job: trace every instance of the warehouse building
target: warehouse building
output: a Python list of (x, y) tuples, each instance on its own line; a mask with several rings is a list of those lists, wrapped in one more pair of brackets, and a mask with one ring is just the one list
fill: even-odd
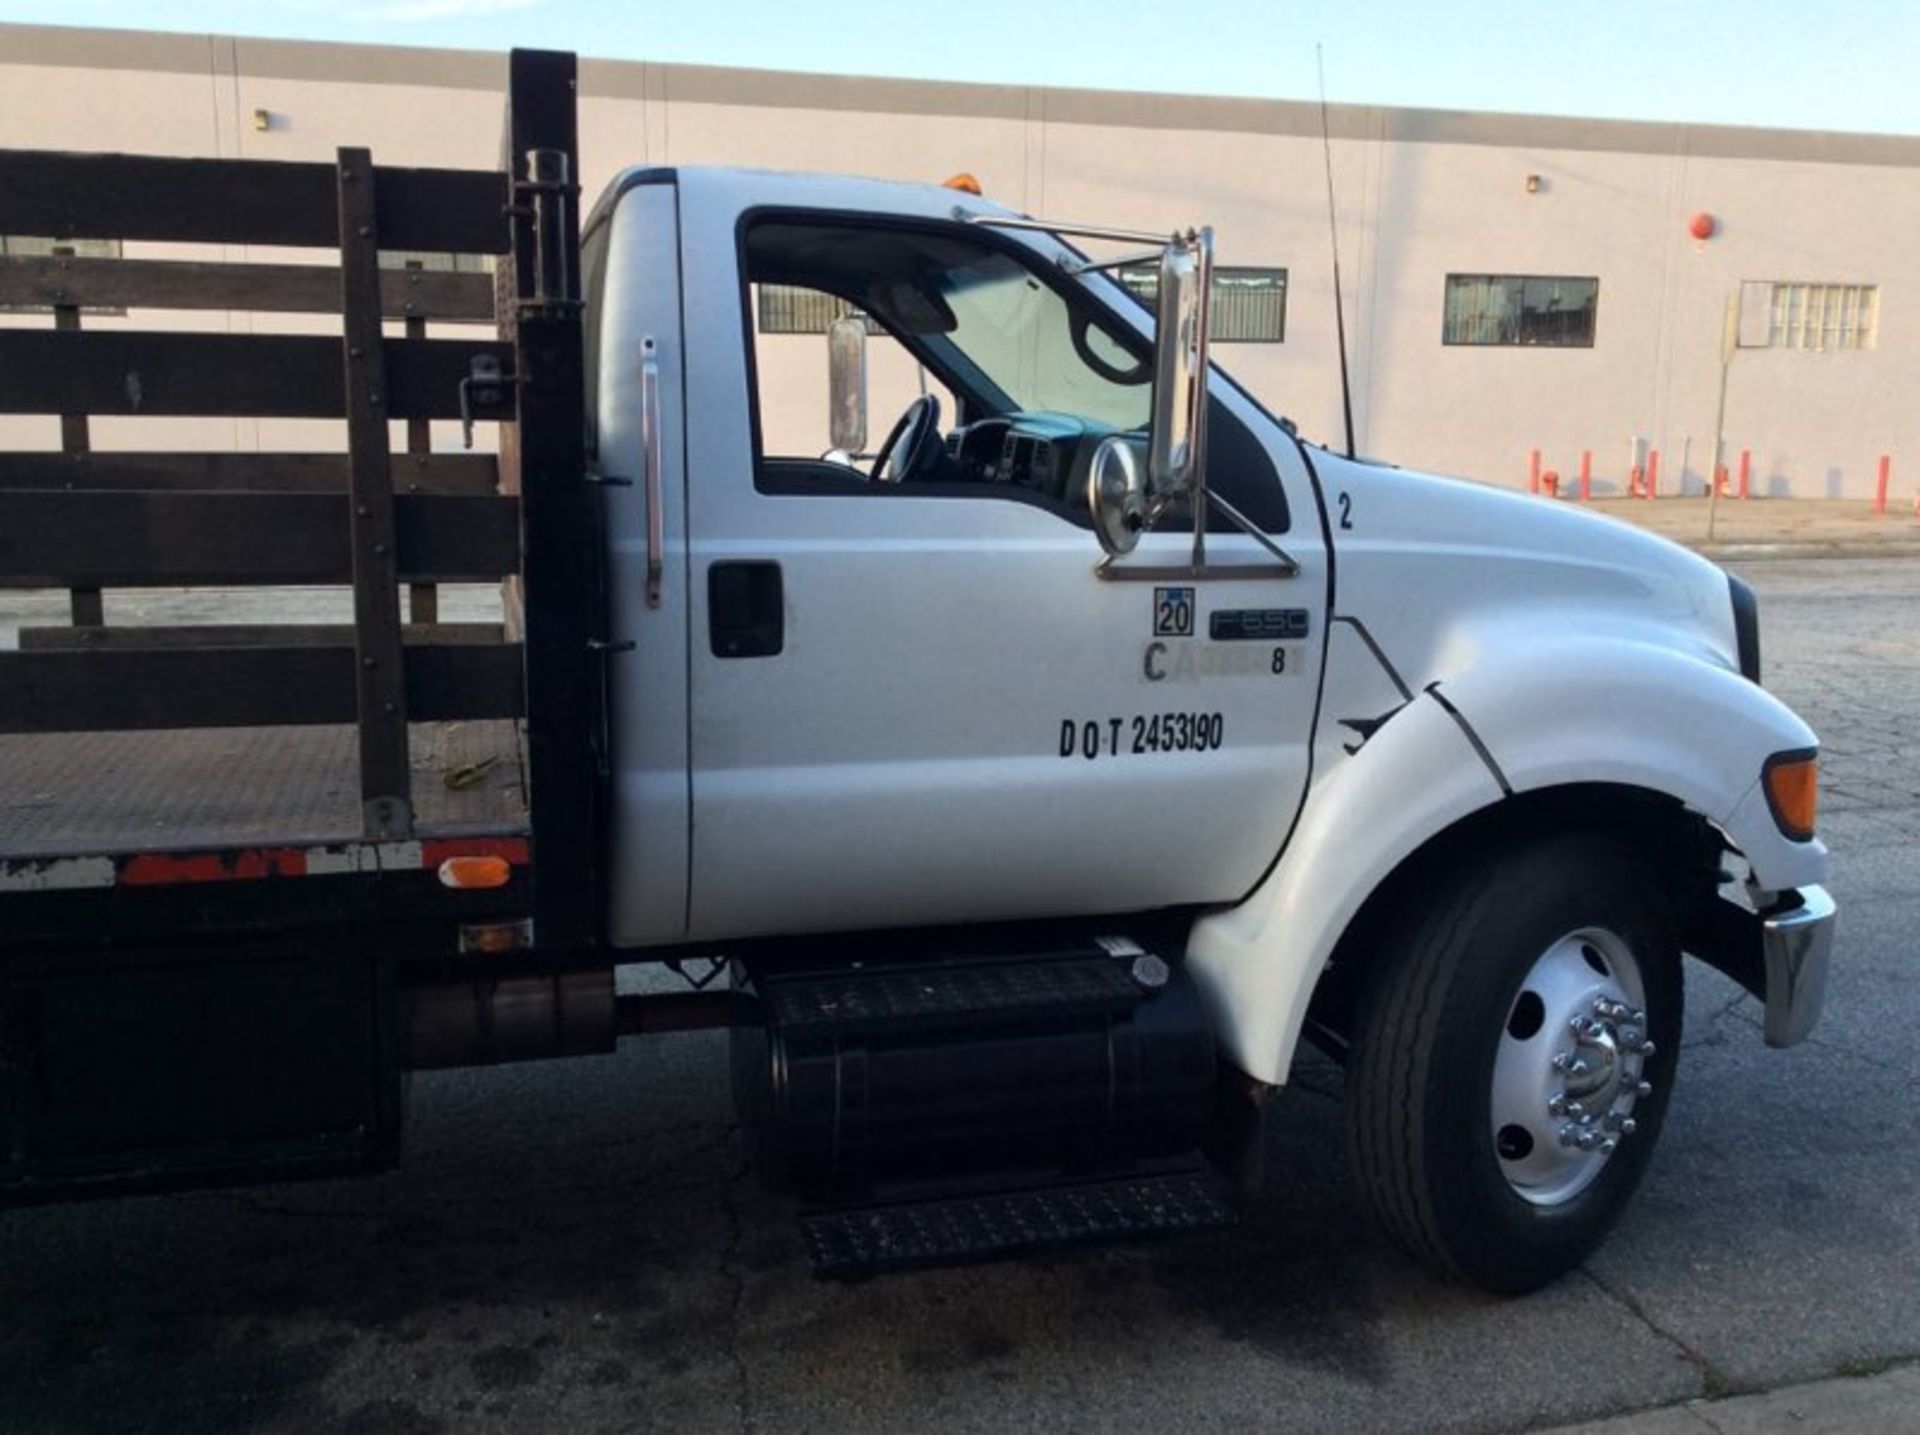
[[(1920, 477), (1920, 249), (1920, 138), (1518, 116), (1333, 105), (1330, 131), (1357, 448), (1395, 462), (1525, 486), (1536, 465), (1572, 484), (1586, 454), (1595, 495), (1619, 493), (1656, 450), (1661, 493), (1705, 491), (1725, 378), (1723, 434), (1729, 467), (1746, 451), (1754, 496), (1868, 497), (1887, 454), (1901, 495)], [(1320, 107), (1297, 102), (856, 78), (586, 59), (582, 67), (582, 146), (589, 194), (625, 165), (722, 164), (837, 171), (934, 182), (964, 170), (995, 200), (1047, 218), (1153, 229), (1210, 222), (1219, 236), (1218, 361), (1310, 438), (1338, 444), (1342, 428)], [(314, 160), (363, 143), (385, 164), (483, 166), (496, 162), (504, 59), (500, 54), (0, 25), (0, 146)], [(765, 292), (752, 301), (765, 341), (793, 351), (792, 378), (767, 377), (775, 420), (798, 432), (824, 429), (825, 392), (811, 372), (836, 306), (804, 293)], [(325, 424), (239, 420), (187, 436), (183, 420), (96, 420), (95, 446), (326, 447), (339, 439)], [(914, 381), (882, 356), (875, 366), (874, 421), (884, 427)], [(6, 444), (60, 445), (54, 421), (5, 418)], [(45, 251), (47, 236), (8, 233), (0, 195), (0, 245), (9, 253)], [(252, 325), (250, 316), (165, 316), (168, 324)], [(159, 322), (137, 313), (82, 316), (88, 326)], [(472, 256), (393, 256), (392, 263), (479, 264)], [(46, 312), (14, 311), (0, 323), (48, 323)]]

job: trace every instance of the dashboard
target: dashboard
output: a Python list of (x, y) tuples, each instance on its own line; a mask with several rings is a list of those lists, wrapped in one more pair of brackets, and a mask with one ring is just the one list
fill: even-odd
[(949, 456), (965, 481), (1017, 485), (1062, 503), (1078, 505), (1093, 450), (1111, 430), (1068, 415), (1037, 413), (986, 418), (952, 431), (947, 440)]

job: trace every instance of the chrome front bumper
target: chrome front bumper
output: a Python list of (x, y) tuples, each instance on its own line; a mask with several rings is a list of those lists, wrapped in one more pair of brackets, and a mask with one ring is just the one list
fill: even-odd
[(1764, 1037), (1770, 1047), (1788, 1047), (1808, 1036), (1823, 1010), (1835, 925), (1837, 905), (1823, 886), (1812, 885), (1784, 895), (1789, 901), (1797, 897), (1798, 903), (1784, 910), (1777, 907), (1761, 918), (1765, 992)]

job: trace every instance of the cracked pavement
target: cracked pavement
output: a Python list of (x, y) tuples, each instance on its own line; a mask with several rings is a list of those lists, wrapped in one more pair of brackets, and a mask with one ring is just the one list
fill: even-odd
[(1916, 860), (1920, 850), (1920, 561), (1757, 562), (1742, 570), (1760, 591), (1770, 684), (1814, 722), (1828, 751), (1826, 819), (1843, 920), (1828, 1012), (1813, 1042), (1786, 1053), (1763, 1048), (1756, 1003), (1704, 968), (1689, 975), (1690, 1025), (1668, 1129), (1639, 1200), (1587, 1270), (1525, 1300), (1500, 1300), (1432, 1281), (1389, 1247), (1356, 1209), (1341, 1149), (1337, 1069), (1316, 1061), (1271, 1111), (1269, 1177), (1242, 1226), (1203, 1237), (833, 1286), (811, 1280), (790, 1211), (749, 1178), (730, 1106), (724, 1042), (702, 1033), (631, 1042), (610, 1058), (412, 1077), (407, 1165), (384, 1177), (0, 1213), (0, 1427), (10, 1431), (780, 1430), (1229, 1428), (1507, 1431), (1773, 1386), (1920, 1355), (1920, 1152)]

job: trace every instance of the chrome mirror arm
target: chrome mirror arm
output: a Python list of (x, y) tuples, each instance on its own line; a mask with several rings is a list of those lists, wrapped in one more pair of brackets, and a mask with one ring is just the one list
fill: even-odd
[(1278, 545), (1250, 519), (1212, 489), (1208, 487), (1205, 491), (1206, 501), (1221, 512), (1232, 522), (1269, 552), (1288, 571), (1282, 576), (1295, 577), (1300, 571), (1299, 562)]

